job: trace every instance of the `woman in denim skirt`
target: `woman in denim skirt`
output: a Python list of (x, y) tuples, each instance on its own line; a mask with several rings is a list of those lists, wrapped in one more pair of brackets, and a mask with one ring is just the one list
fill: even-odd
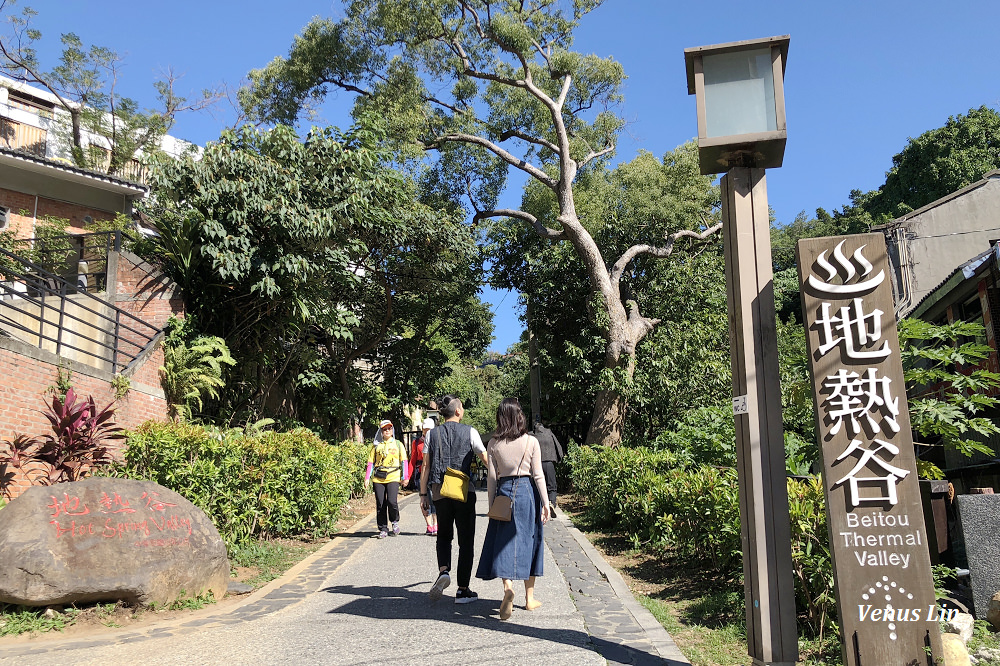
[(511, 521), (490, 519), (476, 576), (484, 580), (502, 579), (504, 592), (500, 610), (500, 620), (508, 620), (512, 613), (514, 597), (513, 580), (524, 580), (526, 610), (534, 610), (542, 604), (534, 599), (535, 578), (543, 573), (544, 548), (543, 525), (549, 518), (548, 498), (542, 469), (539, 442), (532, 436), (527, 434), (526, 421), (517, 398), (505, 398), (497, 409), (497, 429), (487, 447), (488, 463), (487, 485), (489, 505), (497, 495), (511, 497), (513, 506)]

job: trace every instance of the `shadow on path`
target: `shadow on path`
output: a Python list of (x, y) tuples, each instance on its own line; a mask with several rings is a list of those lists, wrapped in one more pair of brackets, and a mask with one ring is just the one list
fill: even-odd
[[(630, 647), (626, 650), (624, 645), (593, 636), (584, 631), (527, 626), (514, 622), (501, 621), (498, 617), (500, 600), (482, 599), (469, 604), (457, 605), (447, 595), (436, 603), (430, 602), (425, 591), (417, 592), (412, 588), (429, 585), (432, 581), (421, 581), (403, 587), (342, 585), (323, 588), (321, 592), (343, 595), (356, 598), (343, 605), (329, 610), (327, 614), (339, 614), (378, 619), (411, 620), (432, 619), (529, 638), (548, 641), (569, 646), (595, 650), (611, 664), (658, 664), (672, 663), (657, 655)], [(522, 613), (531, 613), (520, 606)]]

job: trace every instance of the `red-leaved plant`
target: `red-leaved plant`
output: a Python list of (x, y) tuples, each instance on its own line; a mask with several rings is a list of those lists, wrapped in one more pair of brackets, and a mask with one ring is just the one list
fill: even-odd
[[(5, 488), (13, 479), (13, 472), (7, 472), (8, 468), (21, 470), (33, 485), (48, 485), (81, 479), (93, 468), (111, 463), (112, 457), (107, 446), (110, 441), (123, 438), (123, 429), (115, 424), (113, 403), (99, 410), (92, 396), (79, 400), (71, 388), (63, 398), (55, 396), (44, 414), (51, 424), (53, 432), (39, 438), (17, 435), (13, 441), (4, 441), (0, 447), (0, 486)], [(27, 467), (38, 469), (33, 463), (41, 463), (44, 471), (31, 473)]]

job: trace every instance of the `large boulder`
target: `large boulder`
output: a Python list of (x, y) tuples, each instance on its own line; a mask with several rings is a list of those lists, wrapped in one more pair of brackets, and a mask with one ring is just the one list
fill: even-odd
[(995, 631), (1000, 631), (1000, 591), (993, 594), (989, 602), (987, 611), (986, 618), (990, 623)]
[(32, 487), (0, 511), (0, 602), (38, 606), (79, 602), (118, 600), (142, 604), (166, 604), (182, 596), (195, 596), (210, 592), (219, 600), (226, 593), (230, 572), (225, 545), (208, 516), (180, 495), (152, 482), (105, 478), (93, 478), (46, 487)]

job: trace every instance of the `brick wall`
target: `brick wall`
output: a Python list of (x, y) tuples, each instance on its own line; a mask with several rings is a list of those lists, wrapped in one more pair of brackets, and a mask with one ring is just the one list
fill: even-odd
[(3, 188), (0, 188), (0, 205), (10, 209), (10, 229), (16, 229), (19, 238), (29, 238), (34, 236), (34, 220), (50, 216), (68, 220), (70, 224), (69, 233), (85, 233), (89, 231), (85, 226), (84, 217), (89, 216), (95, 220), (112, 220), (116, 212), (103, 210), (33, 195)]
[[(93, 396), (100, 408), (115, 401), (112, 374), (75, 361), (69, 360), (14, 339), (0, 337), (0, 377), (4, 378), (0, 388), (0, 440), (12, 439), (18, 433), (37, 436), (49, 431), (51, 427), (42, 412), (51, 398), (48, 388), (55, 385), (60, 366), (72, 371), (71, 382), (78, 396)], [(115, 279), (108, 282), (114, 286), (108, 297), (117, 307), (134, 314), (154, 329), (162, 328), (171, 314), (183, 316), (183, 303), (174, 285), (162, 276), (155, 267), (124, 251), (108, 267), (116, 266)], [(131, 386), (126, 396), (116, 402), (116, 423), (127, 428), (133, 428), (148, 420), (164, 421), (168, 419), (167, 403), (160, 384), (159, 369), (163, 364), (162, 347), (158, 344), (128, 374)], [(19, 476), (8, 489), (8, 496), (17, 497), (30, 482)], [(143, 325), (131, 322), (138, 331)]]

